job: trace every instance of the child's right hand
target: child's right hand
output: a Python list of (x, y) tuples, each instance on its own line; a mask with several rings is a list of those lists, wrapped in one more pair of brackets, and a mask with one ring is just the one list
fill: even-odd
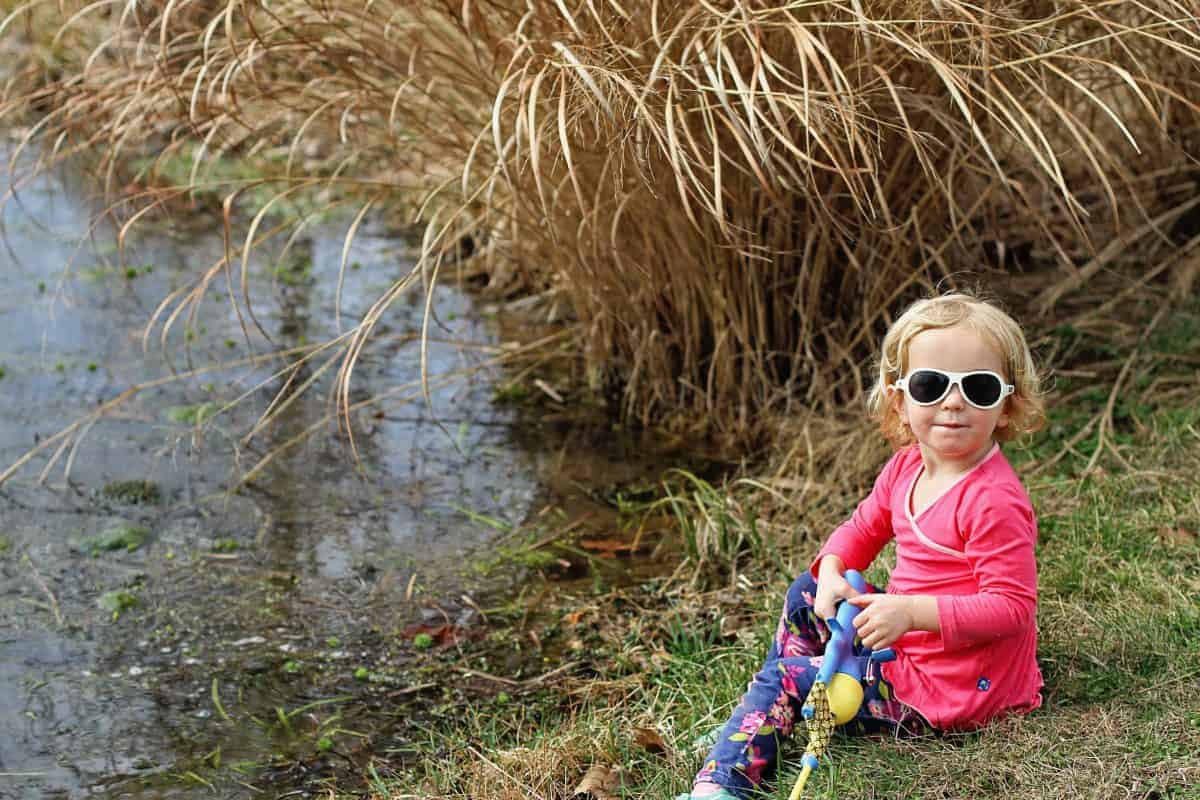
[(823, 621), (836, 616), (836, 605), (838, 601), (859, 595), (858, 591), (854, 589), (844, 577), (845, 565), (840, 557), (832, 554), (826, 554), (818, 567), (817, 588), (813, 604), (814, 610)]

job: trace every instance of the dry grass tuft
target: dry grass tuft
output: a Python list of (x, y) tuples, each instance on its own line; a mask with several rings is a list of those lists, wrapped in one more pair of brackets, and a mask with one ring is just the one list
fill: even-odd
[(529, 745), (502, 750), (490, 750), (486, 753), (472, 748), (474, 759), (469, 759), (459, 778), (461, 796), (494, 800), (557, 800), (569, 798), (599, 754), (597, 743), (580, 734), (568, 734), (564, 737), (542, 738)]
[[(39, 112), (27, 141), (40, 140), (47, 161), (84, 153), (94, 157), (112, 191), (187, 167), (186, 176), (138, 198), (153, 204), (219, 185), (229, 213), (252, 190), (269, 185), (281, 198), (312, 190), (361, 207), (401, 204), (426, 228), (419, 266), (361, 319), (341, 343), (340, 398), (345, 405), (355, 358), (392, 301), (415, 286), (430, 287), (466, 242), (498, 292), (542, 292), (566, 299), (578, 320), (586, 375), (593, 388), (617, 390), (627, 416), (754, 437), (767, 417), (805, 406), (837, 407), (862, 395), (873, 343), (899, 304), (938, 285), (952, 286), (1000, 271), (1051, 270), (1036, 308), (1046, 311), (1108, 269), (1152, 267), (1185, 292), (1195, 274), (1184, 257), (1196, 243), (1200, 21), (1191, 5), (1174, 0), (1092, 2), (895, 2), (683, 3), (350, 2), (305, 0), (96, 4), (35, 2), (15, 9), (2, 26), (28, 48), (23, 67), (9, 77), (0, 115)], [(221, 276), (235, 285), (234, 264), (254, 242), (259, 218), (196, 287)], [(230, 157), (255, 159), (261, 178), (218, 180), (213, 166)], [(125, 166), (149, 146), (158, 157), (137, 175)]]

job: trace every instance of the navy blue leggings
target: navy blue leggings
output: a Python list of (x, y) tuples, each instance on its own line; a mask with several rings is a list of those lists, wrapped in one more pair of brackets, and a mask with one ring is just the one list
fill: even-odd
[[(707, 757), (695, 780), (694, 792), (699, 795), (715, 790), (713, 783), (740, 797), (746, 795), (776, 768), (781, 740), (790, 734), (823, 659), (824, 646), (829, 636), (828, 628), (812, 609), (817, 582), (806, 571), (789, 587), (778, 627), (762, 669), (757, 673)], [(913, 709), (894, 699), (891, 686), (883, 679), (876, 662), (869, 661), (864, 648), (856, 641), (855, 654), (864, 663), (864, 701), (851, 725), (876, 730), (917, 722), (920, 718)]]

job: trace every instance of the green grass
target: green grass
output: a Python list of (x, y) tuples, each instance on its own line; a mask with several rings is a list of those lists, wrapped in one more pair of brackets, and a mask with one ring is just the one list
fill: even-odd
[[(1163, 375), (1181, 348), (1178, 321), (1131, 372), (1130, 392), (1114, 406), (1109, 446), (1091, 463), (1099, 437), (1076, 435), (1105, 408), (1112, 381), (1093, 392), (1058, 386), (1072, 401), (1052, 408), (1047, 431), (1027, 445), (1007, 449), (1039, 511), (1039, 657), (1046, 683), (1043, 707), (1025, 718), (1005, 720), (979, 732), (909, 738), (840, 736), (804, 794), (810, 798), (1130, 798), (1194, 800), (1200, 797), (1200, 602), (1200, 408), (1178, 394), (1137, 394)], [(764, 654), (785, 583), (778, 553), (762, 546), (749, 496), (721, 496), (721, 491), (697, 480), (667, 498), (691, 525), (682, 525), (683, 548), (695, 562), (741, 561), (741, 578), (718, 572), (719, 590), (703, 594), (681, 590), (658, 594), (635, 612), (608, 615), (587, 664), (596, 674), (559, 691), (520, 699), (515, 713), (496, 714), (488, 705), (472, 708), (452, 730), (431, 734), (430, 749), (453, 757), (425, 760), (392, 788), (398, 796), (418, 785), (431, 796), (502, 800), (527, 796), (566, 797), (592, 762), (622, 766), (625, 798), (668, 798), (687, 788), (705, 750), (704, 738), (722, 724)], [(804, 744), (801, 738), (785, 746), (781, 774), (765, 797), (787, 798)], [(649, 752), (635, 742), (638, 727), (654, 728), (666, 743), (666, 752)], [(876, 563), (868, 577), (883, 582), (887, 571)], [(709, 547), (697, 542), (697, 529), (710, 529)], [(1074, 439), (1073, 449), (1053, 460)]]

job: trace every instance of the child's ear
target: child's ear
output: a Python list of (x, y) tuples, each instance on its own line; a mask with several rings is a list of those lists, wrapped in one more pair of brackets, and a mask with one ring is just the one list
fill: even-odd
[(889, 396), (889, 401), (903, 424), (908, 425), (909, 423), (906, 406), (904, 400), (904, 392), (896, 388), (894, 384), (887, 387), (887, 392)]
[(995, 428), (999, 429), (1007, 427), (1010, 421), (1011, 403), (1012, 403), (1011, 399), (1006, 399), (1002, 406), (1002, 411), (996, 422)]

